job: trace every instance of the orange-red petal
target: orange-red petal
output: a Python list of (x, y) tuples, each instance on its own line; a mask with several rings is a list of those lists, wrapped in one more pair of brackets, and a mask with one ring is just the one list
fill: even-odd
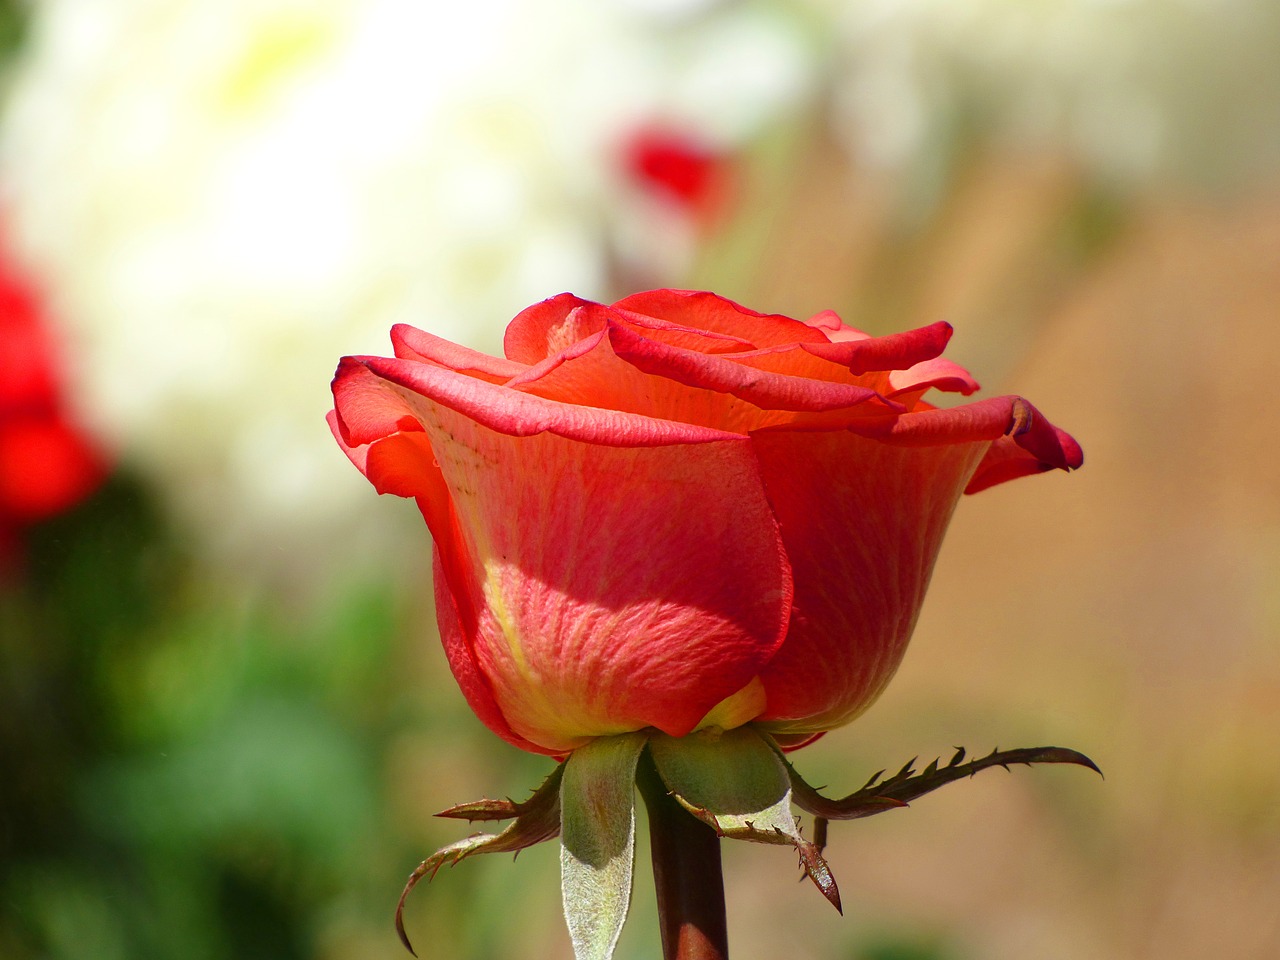
[(793, 613), (787, 640), (762, 674), (769, 702), (761, 721), (767, 729), (794, 734), (819, 732), (845, 723), (873, 701), (898, 667), (915, 622), (942, 538), (957, 500), (989, 444), (972, 442), (926, 447), (895, 446), (842, 431), (818, 432), (770, 431), (754, 438), (768, 494), (778, 519), (795, 578)]

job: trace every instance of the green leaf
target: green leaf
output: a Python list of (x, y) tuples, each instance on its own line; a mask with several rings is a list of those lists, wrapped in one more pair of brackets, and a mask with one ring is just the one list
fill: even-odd
[(798, 853), (806, 873), (837, 910), (841, 909), (838, 887), (817, 846), (804, 839), (791, 812), (792, 794), (790, 771), (772, 743), (751, 727), (741, 727), (726, 732), (712, 727), (681, 738), (657, 736), (650, 743), (651, 754), (664, 784), (681, 805), (724, 837), (776, 844), (792, 844)]
[(566, 919), (577, 960), (610, 960), (630, 905), (635, 839), (634, 787), (637, 762), (649, 735), (639, 732), (596, 739), (574, 751), (565, 762), (560, 794), (562, 849), (562, 893)]

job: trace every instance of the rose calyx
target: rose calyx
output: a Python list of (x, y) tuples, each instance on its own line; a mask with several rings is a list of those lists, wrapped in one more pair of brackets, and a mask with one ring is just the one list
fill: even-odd
[[(480, 853), (513, 852), (561, 836), (562, 899), (576, 960), (609, 960), (629, 908), (635, 852), (635, 786), (639, 764), (651, 764), (665, 790), (691, 815), (725, 838), (794, 847), (803, 870), (833, 906), (843, 912), (838, 887), (823, 855), (829, 821), (863, 818), (892, 810), (950, 783), (997, 766), (1067, 763), (1102, 772), (1086, 755), (1066, 748), (1043, 747), (998, 751), (967, 761), (962, 747), (944, 765), (939, 758), (917, 773), (914, 758), (889, 779), (876, 772), (862, 788), (838, 800), (825, 797), (800, 776), (772, 737), (750, 725), (727, 731), (708, 727), (679, 739), (651, 730), (597, 739), (568, 755), (525, 802), (485, 799), (448, 808), (437, 816), (474, 821), (513, 821), (498, 834), (478, 833), (439, 849), (413, 871), (396, 907), (395, 924), (403, 945), (416, 956), (403, 926), (403, 909), (408, 895), (422, 878), (432, 880), (439, 869)], [(812, 840), (803, 836), (792, 805), (813, 816)]]

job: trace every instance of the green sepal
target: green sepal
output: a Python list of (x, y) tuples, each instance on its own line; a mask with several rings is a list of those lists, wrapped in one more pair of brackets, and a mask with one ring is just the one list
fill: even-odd
[(924, 770), (917, 773), (915, 769), (916, 757), (909, 761), (893, 776), (882, 780), (884, 770), (877, 773), (859, 790), (839, 799), (827, 798), (805, 782), (779, 751), (778, 755), (789, 772), (796, 805), (823, 820), (857, 819), (900, 807), (951, 782), (969, 778), (983, 770), (998, 766), (1008, 770), (1010, 764), (1030, 765), (1067, 763), (1086, 767), (1101, 775), (1101, 771), (1091, 759), (1078, 751), (1059, 747), (1024, 748), (1002, 751), (997, 748), (985, 756), (965, 762), (966, 750), (959, 746), (948, 762), (942, 766), (940, 758), (929, 763)]
[(649, 735), (639, 732), (595, 739), (574, 751), (565, 762), (560, 791), (562, 892), (566, 921), (577, 960), (610, 960), (629, 909), (635, 850), (635, 783), (637, 762)]
[(480, 800), (472, 804), (463, 804), (442, 812), (440, 816), (485, 820), (515, 817), (514, 821), (498, 834), (479, 833), (441, 848), (421, 863), (410, 876), (397, 904), (395, 915), (395, 927), (402, 943), (411, 954), (417, 956), (404, 929), (403, 910), (408, 895), (422, 878), (432, 879), (442, 866), (455, 864), (476, 853), (515, 852), (557, 836), (560, 830), (560, 788), (565, 765), (560, 764), (526, 802)]
[(649, 749), (663, 783), (681, 805), (723, 837), (775, 844), (790, 844), (798, 851), (804, 871), (837, 910), (842, 910), (838, 888), (818, 846), (804, 838), (791, 812), (792, 795), (791, 772), (773, 741), (749, 726), (726, 731), (711, 727), (678, 739), (663, 735), (652, 738)]
[(1101, 771), (1089, 757), (1075, 750), (1052, 746), (1001, 751), (997, 748), (988, 755), (965, 762), (966, 750), (960, 746), (944, 766), (938, 757), (918, 773), (915, 769), (916, 757), (909, 761), (893, 776), (882, 780), (883, 770), (874, 774), (861, 789), (839, 799), (829, 799), (807, 783), (787, 760), (775, 742), (776, 756), (787, 769), (796, 805), (814, 815), (814, 840), (819, 855), (826, 844), (827, 830), (829, 820), (857, 819), (907, 806), (908, 802), (957, 780), (969, 778), (983, 770), (998, 766), (1008, 770), (1010, 764), (1067, 763), (1086, 767), (1101, 775)]

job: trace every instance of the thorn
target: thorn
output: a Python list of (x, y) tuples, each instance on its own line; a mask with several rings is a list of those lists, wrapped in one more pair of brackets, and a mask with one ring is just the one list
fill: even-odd
[(838, 913), (843, 914), (841, 899), (836, 882), (826, 862), (813, 844), (802, 842), (795, 846), (800, 855), (802, 864), (807, 874), (827, 900), (835, 907)]
[(957, 766), (963, 761), (966, 755), (966, 751), (964, 747), (960, 746), (955, 747), (956, 752), (948, 764), (949, 767)]

